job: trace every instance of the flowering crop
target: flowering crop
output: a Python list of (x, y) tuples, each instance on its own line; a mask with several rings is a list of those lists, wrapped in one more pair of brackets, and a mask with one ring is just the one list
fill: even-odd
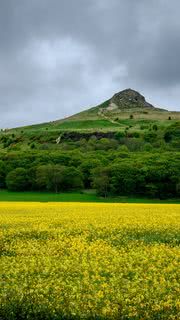
[(166, 319), (170, 320), (180, 319), (180, 285), (179, 272), (180, 252), (178, 246), (180, 239), (180, 205), (128, 204), (51, 203), (5, 203), (0, 203), (0, 319), (53, 319), (121, 319), (125, 320)]

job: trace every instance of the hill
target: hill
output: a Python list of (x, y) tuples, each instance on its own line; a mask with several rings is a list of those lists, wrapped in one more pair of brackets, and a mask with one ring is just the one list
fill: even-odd
[(153, 105), (146, 101), (145, 97), (135, 90), (127, 89), (113, 95), (110, 99), (97, 106), (88, 109), (82, 112), (76, 114), (68, 118), (40, 124), (17, 128), (1, 131), (0, 138), (0, 149), (11, 150), (29, 150), (30, 148), (41, 149), (55, 148), (63, 142), (78, 141), (84, 138), (87, 140), (92, 136), (98, 137), (96, 139), (107, 138), (114, 139), (117, 133), (127, 138), (138, 137), (144, 138), (149, 133), (156, 133), (158, 141), (162, 140), (168, 129), (172, 131), (171, 127), (177, 127), (180, 119), (180, 112), (170, 112), (166, 110), (154, 107)]
[(105, 118), (111, 121), (117, 121), (117, 116), (119, 120), (124, 119), (129, 119), (130, 115), (133, 114), (134, 118), (139, 119), (167, 120), (170, 117), (174, 119), (180, 119), (180, 112), (170, 112), (164, 109), (157, 108), (152, 105), (146, 101), (145, 97), (138, 92), (134, 90), (130, 89), (126, 89), (113, 95), (113, 97), (99, 105), (72, 116), (66, 120), (83, 120), (92, 119), (92, 120)]

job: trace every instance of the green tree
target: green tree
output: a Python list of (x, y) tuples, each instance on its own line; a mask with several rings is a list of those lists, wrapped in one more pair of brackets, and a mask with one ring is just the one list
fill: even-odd
[(9, 172), (6, 178), (6, 185), (8, 189), (8, 190), (13, 191), (24, 191), (29, 189), (30, 184), (29, 177), (26, 170), (23, 168), (17, 168)]
[(146, 195), (151, 198), (156, 198), (158, 195), (158, 187), (157, 185), (153, 183), (150, 183), (145, 186), (146, 190)]
[(110, 177), (109, 168), (105, 168), (99, 167), (93, 170), (92, 182), (92, 186), (95, 190), (96, 189), (97, 194), (104, 197), (107, 197), (109, 193), (110, 189)]
[(48, 190), (51, 190), (57, 193), (63, 190), (64, 184), (64, 176), (66, 168), (66, 167), (58, 165), (52, 165), (50, 170), (48, 179), (49, 178), (47, 186)]
[(70, 190), (79, 189), (83, 188), (83, 177), (80, 171), (77, 169), (73, 167), (67, 167), (59, 165), (55, 165), (49, 164), (50, 165), (45, 165), (37, 167), (36, 177), (36, 181), (37, 187), (41, 190), (45, 190), (57, 192), (61, 192)]
[(135, 194), (139, 193), (143, 193), (144, 185), (145, 184), (143, 172), (133, 164), (129, 163), (125, 162), (127, 163), (115, 164), (110, 167), (111, 175), (111, 189), (112, 193), (119, 195)]
[(57, 193), (63, 189), (64, 177), (64, 173), (65, 167), (60, 165), (54, 165), (51, 164), (47, 165), (43, 165), (38, 167), (36, 173), (36, 182), (37, 186), (40, 190), (44, 190), (53, 191)]
[(4, 161), (0, 160), (0, 188), (6, 187), (5, 186), (5, 181), (6, 171), (6, 167)]
[(83, 180), (83, 174), (77, 168), (73, 167), (66, 167), (64, 171), (63, 189), (66, 190), (78, 190), (83, 188), (84, 187)]
[(176, 184), (176, 192), (178, 197), (180, 197), (180, 182), (179, 180)]
[(47, 190), (48, 188), (48, 186), (50, 179), (51, 165), (40, 165), (42, 166), (38, 166), (36, 172), (36, 185), (38, 189), (43, 190)]
[(80, 167), (79, 170), (80, 168), (80, 170), (83, 174), (85, 188), (90, 188), (92, 179), (92, 170), (101, 165), (101, 161), (98, 159), (88, 159), (84, 161), (83, 162)]

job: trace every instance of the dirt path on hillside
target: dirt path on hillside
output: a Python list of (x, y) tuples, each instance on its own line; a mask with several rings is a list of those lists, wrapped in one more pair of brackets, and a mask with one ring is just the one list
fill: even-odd
[(119, 126), (121, 126), (117, 121), (113, 120), (104, 114), (103, 110), (105, 109), (100, 108), (98, 112), (98, 115), (104, 119), (105, 120), (107, 120), (113, 124), (115, 124)]

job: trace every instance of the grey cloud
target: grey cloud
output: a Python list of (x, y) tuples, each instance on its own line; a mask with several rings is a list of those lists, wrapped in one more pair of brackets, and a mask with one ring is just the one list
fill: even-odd
[(1, 115), (0, 126), (10, 126), (27, 124), (57, 119), (78, 112), (88, 106), (94, 105), (108, 98), (116, 92), (128, 87), (133, 87), (144, 93), (155, 105), (169, 106), (169, 108), (178, 110), (180, 94), (180, 66), (179, 62), (180, 46), (180, 29), (179, 14), (180, 4), (178, 0), (171, 2), (167, 0), (140, 0), (136, 1), (128, 0), (40, 0), (0, 0), (0, 107)]

